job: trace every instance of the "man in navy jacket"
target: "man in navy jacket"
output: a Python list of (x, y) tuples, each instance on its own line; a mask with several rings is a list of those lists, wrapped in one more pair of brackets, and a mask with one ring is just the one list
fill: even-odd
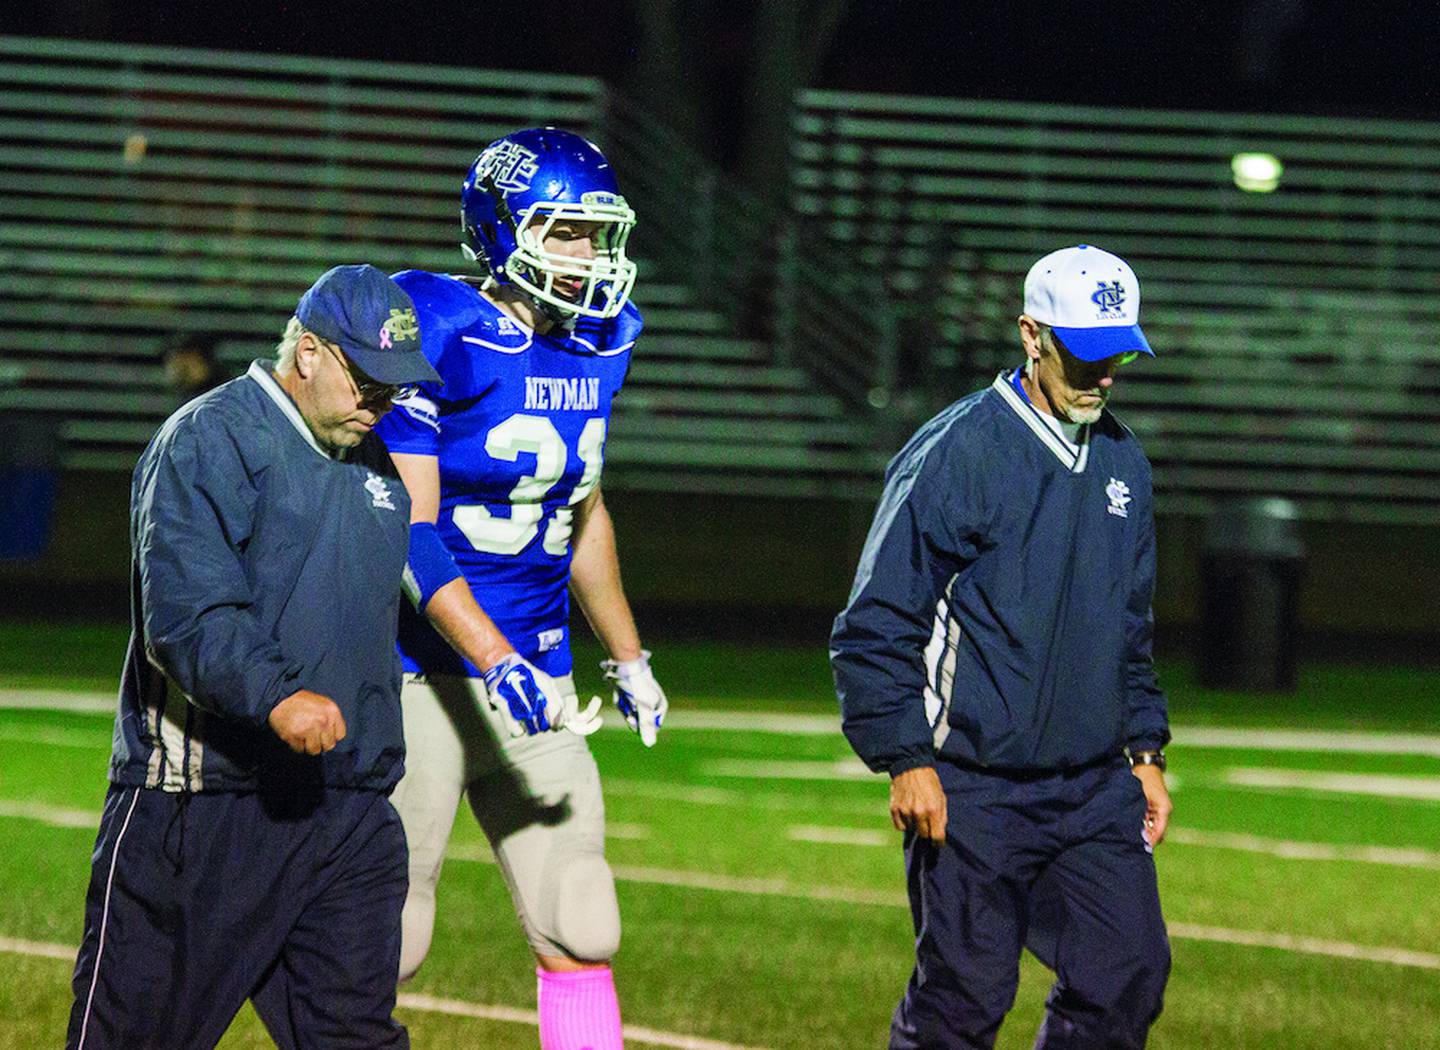
[(393, 644), (409, 527), (409, 499), (384, 446), (370, 431), (405, 385), (438, 378), (421, 354), (413, 302), (374, 266), (340, 266), (326, 273), (301, 299), (271, 362), (255, 361), (246, 374), (185, 405), (162, 426), (135, 467), (132, 489), (132, 632), (120, 692), (108, 791), (95, 850), (67, 1042), (72, 1049), (214, 1047), (248, 996), (281, 1047), (406, 1047), (406, 1031), (391, 1017), (407, 869), (403, 830), (387, 796), (403, 772), (399, 663)]
[(1135, 437), (1105, 409), (1119, 365), (1151, 350), (1138, 324), (1139, 286), (1129, 266), (1112, 254), (1083, 244), (1046, 255), (1029, 270), (1019, 328), (1026, 364), (949, 407), (921, 428), (893, 460), (847, 606), (833, 626), (831, 656), (847, 739), (872, 769), (891, 774), (891, 821), (905, 832), (907, 875), (916, 933), (917, 965), (891, 1025), (893, 1050), (990, 1047), (1016, 993), (1020, 947), (1027, 944), (1058, 972), (1037, 1048), (1140, 1047), (1159, 1012), (1170, 960), (1151, 850), (1163, 837), (1171, 806), (1163, 776), (1168, 713), (1151, 662), (1154, 532), (1150, 467)]

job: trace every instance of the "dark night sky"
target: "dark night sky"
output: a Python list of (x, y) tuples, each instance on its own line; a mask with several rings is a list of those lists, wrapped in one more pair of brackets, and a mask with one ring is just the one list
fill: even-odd
[[(1440, 2), (1377, 0), (988, 0), (855, 0), (815, 83), (820, 86), (904, 93), (1187, 108), (1440, 118)], [(12, 33), (584, 73), (623, 84), (636, 59), (631, 1), (538, 4), (535, 0), (467, 0), (463, 3), (281, 0), (7, 0), (4, 31)], [(707, 90), (736, 91), (747, 55), (748, 15), (756, 3), (791, 0), (681, 0), (698, 13), (694, 30), (705, 35), (708, 68), (696, 71)]]

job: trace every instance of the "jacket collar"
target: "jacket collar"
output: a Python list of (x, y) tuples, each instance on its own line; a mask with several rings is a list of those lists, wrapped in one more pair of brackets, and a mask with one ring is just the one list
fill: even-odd
[(273, 373), (273, 369), (269, 362), (258, 360), (253, 361), (246, 373), (247, 378), (253, 379), (278, 407), (295, 429), (313, 450), (328, 459), (344, 459), (343, 455), (339, 456), (333, 455), (320, 446), (291, 397), (279, 384)]
[(992, 387), (1004, 402), (1030, 431), (1049, 449), (1069, 472), (1078, 474), (1083, 472), (1088, 462), (1090, 425), (1082, 425), (1078, 433), (1076, 445), (1072, 446), (1061, 437), (1038, 409), (1012, 385), (1012, 373), (1003, 371), (996, 377)]

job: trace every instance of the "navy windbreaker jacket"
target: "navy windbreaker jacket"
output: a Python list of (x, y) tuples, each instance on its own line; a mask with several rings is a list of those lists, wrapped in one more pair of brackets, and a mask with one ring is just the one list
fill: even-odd
[[(280, 779), (388, 791), (404, 772), (399, 663), (394, 644), (402, 573), (408, 550), (409, 498), (386, 449), (372, 433), (340, 460), (322, 450), (266, 363), (255, 362), (248, 373), (185, 405), (161, 427), (134, 469), (131, 506), (132, 632), (121, 685), (110, 777), (115, 783), (181, 791), (253, 789)], [(346, 722), (347, 736), (321, 757), (293, 753), (268, 727), (267, 716), (278, 702), (302, 687), (334, 699)]]
[(847, 739), (872, 769), (893, 774), (932, 763), (936, 754), (996, 770), (1039, 771), (1068, 769), (1134, 750), (1161, 748), (1169, 739), (1165, 697), (1158, 687), (1151, 658), (1155, 550), (1150, 467), (1134, 435), (1106, 411), (1097, 424), (1081, 428), (1076, 453), (1003, 374), (990, 387), (953, 404), (922, 427), (890, 463), (882, 498), (863, 551), (850, 598), (832, 629), (831, 658)]

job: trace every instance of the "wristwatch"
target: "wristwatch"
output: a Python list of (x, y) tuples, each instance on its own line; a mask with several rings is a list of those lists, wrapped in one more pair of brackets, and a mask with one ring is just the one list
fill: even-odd
[(1166, 770), (1166, 758), (1163, 750), (1144, 750), (1129, 753), (1130, 766), (1143, 765), (1149, 765), (1154, 766), (1162, 772)]

